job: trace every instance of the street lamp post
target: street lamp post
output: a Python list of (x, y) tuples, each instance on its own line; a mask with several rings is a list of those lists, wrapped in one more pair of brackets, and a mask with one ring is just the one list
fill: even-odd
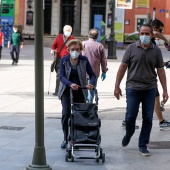
[(115, 0), (110, 0), (109, 5), (109, 7), (112, 13), (112, 18), (111, 31), (108, 43), (108, 59), (117, 59), (116, 54), (116, 43), (115, 38), (114, 25), (115, 21), (114, 23), (115, 15)]
[(43, 32), (44, 26), (43, 28), (44, 23), (43, 16), (43, 1), (41, 0), (36, 0), (34, 1), (35, 9), (35, 144), (32, 162), (27, 168), (26, 166), (26, 170), (52, 170), (52, 169), (46, 162), (46, 155), (44, 143), (44, 55), (43, 50), (44, 52), (43, 45)]

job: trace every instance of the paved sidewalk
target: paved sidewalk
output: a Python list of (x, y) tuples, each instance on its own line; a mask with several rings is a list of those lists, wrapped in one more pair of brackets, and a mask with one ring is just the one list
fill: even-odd
[[(106, 80), (102, 81), (99, 79), (98, 85), (99, 99), (99, 116), (102, 121), (101, 131), (102, 139), (101, 146), (106, 156), (106, 161), (104, 164), (100, 162), (96, 164), (95, 160), (75, 160), (75, 162), (65, 162), (65, 151), (60, 148), (63, 137), (60, 118), (61, 118), (61, 105), (59, 100), (54, 96), (52, 94), (55, 88), (55, 73), (51, 73), (50, 89), (49, 85), (50, 69), (51, 57), (49, 48), (44, 48), (44, 107), (45, 117), (44, 121), (45, 127), (45, 144), (47, 164), (51, 166), (53, 170), (68, 170), (68, 168), (74, 170), (84, 170), (88, 169), (93, 170), (131, 170), (135, 169), (142, 170), (169, 170), (170, 164), (170, 149), (149, 149), (153, 156), (147, 157), (141, 156), (138, 151), (138, 140), (140, 129), (137, 129), (129, 144), (126, 148), (122, 148), (121, 141), (126, 131), (121, 126), (122, 121), (124, 118), (126, 104), (125, 91), (125, 77), (123, 80), (121, 87), (123, 91), (123, 95), (119, 101), (115, 99), (113, 92), (117, 69), (118, 69), (124, 50), (117, 50), (117, 60), (108, 59), (108, 67), (109, 69)], [(2, 52), (2, 60), (0, 60), (0, 154), (0, 170), (23, 170), (32, 163), (33, 153), (35, 142), (35, 103), (34, 94), (35, 90), (34, 73), (34, 46), (26, 45), (21, 51), (20, 59), (17, 66), (11, 66), (12, 62), (9, 55), (9, 49), (5, 48)], [(150, 142), (159, 142), (168, 141), (170, 144), (170, 138), (169, 131), (160, 131), (156, 115), (154, 113), (153, 127)], [(166, 111), (164, 113), (165, 118), (170, 120), (170, 99), (165, 106)], [(170, 53), (161, 47), (165, 61), (169, 59)], [(136, 123), (141, 127), (141, 112), (140, 112)], [(170, 77), (170, 70), (166, 68), (167, 77)], [(170, 80), (168, 78), (168, 88), (170, 84)], [(3, 126), (8, 127), (8, 129), (3, 129)], [(48, 96), (48, 87), (50, 92)], [(161, 89), (159, 84), (160, 92), (161, 94)], [(22, 129), (17, 129), (19, 127)]]

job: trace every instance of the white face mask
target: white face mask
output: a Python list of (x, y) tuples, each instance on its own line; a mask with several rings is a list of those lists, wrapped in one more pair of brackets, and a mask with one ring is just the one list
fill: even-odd
[(64, 31), (64, 35), (67, 37), (69, 37), (71, 34), (72, 33), (68, 31)]
[(14, 32), (17, 32), (17, 30), (13, 29)]
[(73, 59), (75, 59), (79, 57), (80, 53), (76, 51), (70, 51), (70, 54)]

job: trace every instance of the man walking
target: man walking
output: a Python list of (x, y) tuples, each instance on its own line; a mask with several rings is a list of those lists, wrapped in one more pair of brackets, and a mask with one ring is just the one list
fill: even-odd
[(56, 96), (58, 95), (59, 82), (60, 82), (59, 78), (59, 74), (60, 60), (62, 57), (68, 54), (69, 54), (67, 50), (67, 46), (66, 44), (69, 40), (74, 39), (75, 39), (74, 36), (71, 35), (72, 31), (72, 27), (69, 25), (65, 25), (63, 28), (63, 34), (59, 34), (54, 41), (51, 48), (51, 54), (54, 55), (54, 52), (57, 58), (57, 61), (55, 69), (56, 73), (56, 83), (55, 92), (52, 94)]
[[(89, 32), (89, 39), (86, 41), (81, 42), (83, 43), (84, 50), (83, 48), (82, 54), (85, 56), (87, 56), (92, 68), (94, 73), (95, 73), (96, 78), (98, 79), (98, 78), (100, 75), (100, 66), (102, 71), (101, 78), (103, 81), (106, 77), (106, 73), (108, 69), (107, 66), (107, 59), (105, 53), (105, 49), (103, 45), (101, 43), (97, 42), (98, 36), (98, 30), (96, 29), (90, 29)], [(93, 102), (94, 94), (94, 90), (89, 90), (88, 93), (88, 102), (92, 103)], [(95, 88), (97, 85), (97, 80), (96, 81)]]
[[(20, 47), (22, 50), (23, 46), (23, 40), (21, 32), (18, 30), (18, 26), (14, 25), (13, 28), (13, 33), (12, 33), (8, 42), (8, 48), (10, 48), (10, 53), (13, 63), (12, 61), (12, 65), (17, 65), (19, 59)], [(15, 57), (14, 55), (14, 51), (16, 55)]]
[[(157, 91), (157, 74), (163, 89), (163, 101), (165, 104), (168, 99), (165, 71), (164, 70), (164, 64), (161, 51), (158, 47), (151, 43), (151, 39), (153, 36), (153, 31), (149, 24), (144, 24), (139, 30), (139, 35), (140, 41), (132, 44), (128, 47), (123, 57), (122, 62), (119, 68), (116, 79), (114, 94), (118, 100), (122, 94), (120, 87), (120, 84), (127, 69), (126, 94), (127, 103), (126, 116), (125, 120), (126, 122), (126, 133), (122, 141), (122, 146), (125, 147), (129, 144), (131, 138), (135, 131), (135, 124), (139, 109), (140, 103), (142, 103), (142, 116), (143, 120), (142, 122), (142, 126), (139, 138), (139, 143), (138, 145), (140, 153), (145, 156), (150, 156), (150, 152), (147, 149), (147, 144), (149, 143), (150, 135), (152, 127), (152, 121), (154, 108), (155, 98)], [(155, 68), (158, 72), (156, 74)]]
[[(168, 41), (162, 34), (164, 27), (164, 25), (160, 20), (156, 19), (155, 20), (151, 20), (149, 24), (153, 30), (153, 35), (152, 40), (151, 38), (152, 43), (156, 45), (155, 38), (158, 38), (164, 41), (164, 44), (167, 49), (170, 49), (170, 44), (168, 44)], [(156, 96), (155, 100), (155, 104), (154, 109), (157, 116), (159, 120), (159, 125), (161, 130), (168, 129), (170, 128), (170, 122), (166, 120), (165, 119), (163, 116), (162, 109), (161, 111), (161, 106), (159, 94), (159, 92), (158, 90)], [(126, 127), (126, 123), (123, 119), (122, 126)], [(136, 128), (139, 128), (139, 126), (136, 126)], [(167, 62), (164, 63), (166, 67), (166, 64)]]

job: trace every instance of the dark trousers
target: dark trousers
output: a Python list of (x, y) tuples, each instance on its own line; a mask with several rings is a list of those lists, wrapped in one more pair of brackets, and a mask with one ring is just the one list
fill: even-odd
[(0, 58), (1, 60), (1, 56), (2, 46), (0, 46)]
[(125, 118), (126, 124), (126, 135), (130, 137), (134, 134), (135, 130), (135, 126), (136, 120), (138, 114), (139, 108), (140, 103), (142, 103), (142, 117), (143, 121), (142, 122), (142, 126), (139, 138), (139, 145), (138, 143), (139, 148), (144, 148), (148, 147), (146, 145), (149, 143), (150, 135), (152, 127), (152, 121), (154, 108), (155, 98), (157, 92), (157, 88), (153, 88), (155, 89), (146, 90), (142, 90), (126, 89), (127, 107), (126, 120)]
[[(71, 89), (66, 89), (61, 98), (62, 108), (62, 120), (61, 118), (62, 127), (64, 135), (64, 140), (68, 141), (67, 140), (68, 134), (68, 121), (70, 117), (71, 113), (71, 107), (70, 96), (70, 92), (69, 90)], [(75, 90), (77, 91), (73, 91), (73, 102), (76, 103), (84, 103), (84, 97), (82, 91), (83, 90)]]
[[(20, 45), (11, 45), (10, 48), (10, 52), (11, 58), (14, 62), (18, 62), (19, 58), (20, 49)], [(14, 51), (16, 55), (14, 57)]]
[(56, 76), (56, 82), (55, 93), (58, 94), (58, 91), (60, 82), (60, 78), (59, 74), (60, 70), (60, 60), (61, 59), (57, 58), (56, 67), (55, 66)]

